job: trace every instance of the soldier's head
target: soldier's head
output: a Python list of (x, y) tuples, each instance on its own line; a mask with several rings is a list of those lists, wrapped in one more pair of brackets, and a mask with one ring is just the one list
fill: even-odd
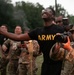
[(63, 16), (59, 16), (55, 18), (55, 20), (56, 24), (62, 26), (63, 24), (63, 20), (62, 22)]
[(63, 23), (63, 25), (69, 25), (69, 19), (70, 18), (66, 17), (62, 19)]
[(2, 24), (1, 26), (2, 30), (6, 31), (7, 33), (8, 29), (6, 24)]
[(63, 28), (64, 26), (65, 31), (69, 31), (70, 29), (69, 18), (66, 17), (62, 19), (63, 23)]
[(15, 28), (14, 32), (16, 33), (14, 34), (21, 34), (22, 32), (22, 30), (21, 26), (17, 25)]
[(47, 9), (43, 9), (42, 12), (42, 19), (46, 22), (53, 20), (53, 19), (55, 16), (55, 11), (51, 8), (45, 8)]
[(72, 34), (73, 42), (74, 40), (74, 25), (71, 26), (73, 27), (69, 30)]

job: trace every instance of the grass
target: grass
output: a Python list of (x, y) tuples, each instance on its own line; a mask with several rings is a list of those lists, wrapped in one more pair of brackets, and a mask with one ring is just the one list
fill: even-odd
[(38, 68), (37, 75), (40, 75), (41, 73), (41, 67), (43, 59), (42, 55), (40, 56), (38, 56), (36, 60)]

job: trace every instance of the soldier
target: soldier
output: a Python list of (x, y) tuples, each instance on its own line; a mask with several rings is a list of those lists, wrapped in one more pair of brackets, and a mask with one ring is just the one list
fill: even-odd
[[(43, 10), (41, 14), (42, 14), (41, 17), (43, 19), (44, 23), (43, 25), (45, 25), (43, 27), (39, 27), (35, 29), (28, 33), (20, 34), (22, 35), (17, 35), (13, 33), (6, 32), (4, 31), (0, 28), (0, 34), (2, 34), (12, 39), (20, 41), (25, 40), (23, 41), (33, 40), (37, 40), (39, 44), (41, 52), (43, 53), (43, 61), (41, 69), (41, 75), (60, 75), (62, 64), (62, 62), (60, 61), (57, 62), (50, 59), (49, 54), (51, 48), (56, 42), (54, 39), (54, 38), (56, 35), (56, 33), (63, 33), (64, 32), (63, 28), (59, 27), (61, 26), (54, 25), (52, 21), (53, 21), (53, 19), (55, 16), (55, 11), (51, 8), (47, 8)], [(59, 69), (56, 69), (57, 68)]]
[(20, 48), (21, 48), (21, 52), (18, 63), (18, 67), (19, 75), (27, 75), (27, 67), (26, 66), (28, 63), (27, 58), (28, 60), (27, 56), (28, 58), (28, 52), (27, 47), (25, 43), (23, 43)]
[[(6, 58), (8, 54), (8, 49), (5, 53), (2, 49), (2, 43), (3, 45), (4, 41), (8, 40), (6, 39), (8, 38), (0, 34), (0, 50), (1, 56), (0, 63), (1, 75), (6, 75), (6, 70), (7, 62), (5, 62), (5, 59), (7, 61)], [(7, 26), (8, 25), (5, 24), (1, 25), (1, 28), (5, 31), (7, 32), (8, 31)]]
[[(9, 59), (8, 68), (8, 75), (17, 75), (17, 71), (18, 63), (19, 56), (21, 52), (21, 49), (19, 47), (21, 43), (20, 41), (14, 41), (10, 39), (7, 39), (2, 46), (4, 52), (6, 52), (8, 48), (9, 45), (10, 47), (10, 49), (8, 54), (7, 59)], [(20, 35), (22, 32), (22, 30), (20, 26), (16, 26), (14, 33), (18, 35)]]
[[(64, 60), (64, 61), (63, 65), (64, 64), (62, 72), (61, 70), (61, 75), (74, 75), (74, 58), (72, 54), (71, 53), (73, 53), (74, 54), (73, 50), (70, 54), (70, 52), (66, 51), (65, 56), (66, 60)], [(70, 32), (72, 33), (73, 39), (71, 43), (71, 45), (74, 49), (74, 25), (71, 30), (70, 28)]]
[[(30, 42), (29, 41), (24, 41), (25, 45), (26, 45), (26, 48), (25, 51), (22, 50), (23, 52), (21, 54), (20, 60), (22, 59), (22, 61), (21, 62), (19, 61), (21, 64), (19, 64), (19, 75), (36, 75), (36, 73), (38, 68), (37, 68), (37, 65), (36, 65), (36, 58), (39, 55), (39, 45), (38, 45), (38, 42), (36, 40), (32, 40), (32, 45), (30, 46)], [(29, 32), (26, 30), (25, 33)], [(32, 49), (32, 52), (29, 51)], [(30, 48), (30, 47), (32, 47)], [(24, 67), (22, 68), (22, 67)]]
[[(51, 51), (50, 51), (50, 57), (51, 57), (51, 59), (53, 59), (54, 60), (57, 61), (57, 60), (61, 60), (62, 61), (63, 59), (62, 70), (61, 70), (61, 75), (74, 75), (74, 42), (73, 41), (74, 40), (74, 26), (72, 27), (72, 29), (70, 29), (70, 32), (71, 32), (71, 36), (69, 40), (69, 36), (66, 44), (63, 43), (59, 43), (58, 42), (51, 48)], [(56, 50), (54, 50), (54, 47), (57, 47), (57, 49)], [(70, 41), (71, 41), (71, 44)], [(63, 49), (66, 48), (66, 49)], [(63, 47), (65, 47), (63, 48)], [(70, 36), (70, 35), (69, 35)], [(64, 44), (64, 45), (63, 44)]]
[(29, 49), (30, 44), (29, 46), (30, 42), (27, 44), (28, 49), (29, 53), (29, 57), (28, 55), (29, 61), (28, 59), (29, 63), (27, 66), (28, 70), (27, 74), (30, 75), (38, 75), (36, 74), (38, 69), (36, 62), (37, 55), (38, 57), (40, 55), (39, 50), (39, 46), (37, 41), (36, 40), (32, 40), (32, 41), (33, 46), (32, 44), (33, 48), (32, 52), (30, 47)]
[(63, 20), (62, 22), (63, 16), (59, 16), (55, 18), (55, 21), (57, 25), (63, 26)]

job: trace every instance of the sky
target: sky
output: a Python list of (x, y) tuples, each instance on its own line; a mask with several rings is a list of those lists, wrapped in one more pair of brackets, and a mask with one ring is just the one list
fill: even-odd
[[(63, 6), (65, 10), (66, 8), (66, 11), (70, 14), (74, 15), (74, 7), (73, 9), (74, 5), (74, 0), (57, 0), (57, 3), (62, 5), (62, 8)], [(12, 0), (12, 3), (15, 4), (15, 2), (21, 1), (30, 2), (34, 3), (35, 5), (38, 1), (39, 4), (43, 5), (44, 8), (49, 7), (51, 4), (52, 6), (55, 5), (55, 0)]]

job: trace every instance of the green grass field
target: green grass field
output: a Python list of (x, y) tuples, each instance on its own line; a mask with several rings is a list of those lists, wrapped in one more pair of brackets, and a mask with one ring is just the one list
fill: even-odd
[(38, 68), (37, 75), (40, 75), (41, 71), (41, 67), (43, 59), (42, 55), (37, 57), (37, 62), (36, 60)]

